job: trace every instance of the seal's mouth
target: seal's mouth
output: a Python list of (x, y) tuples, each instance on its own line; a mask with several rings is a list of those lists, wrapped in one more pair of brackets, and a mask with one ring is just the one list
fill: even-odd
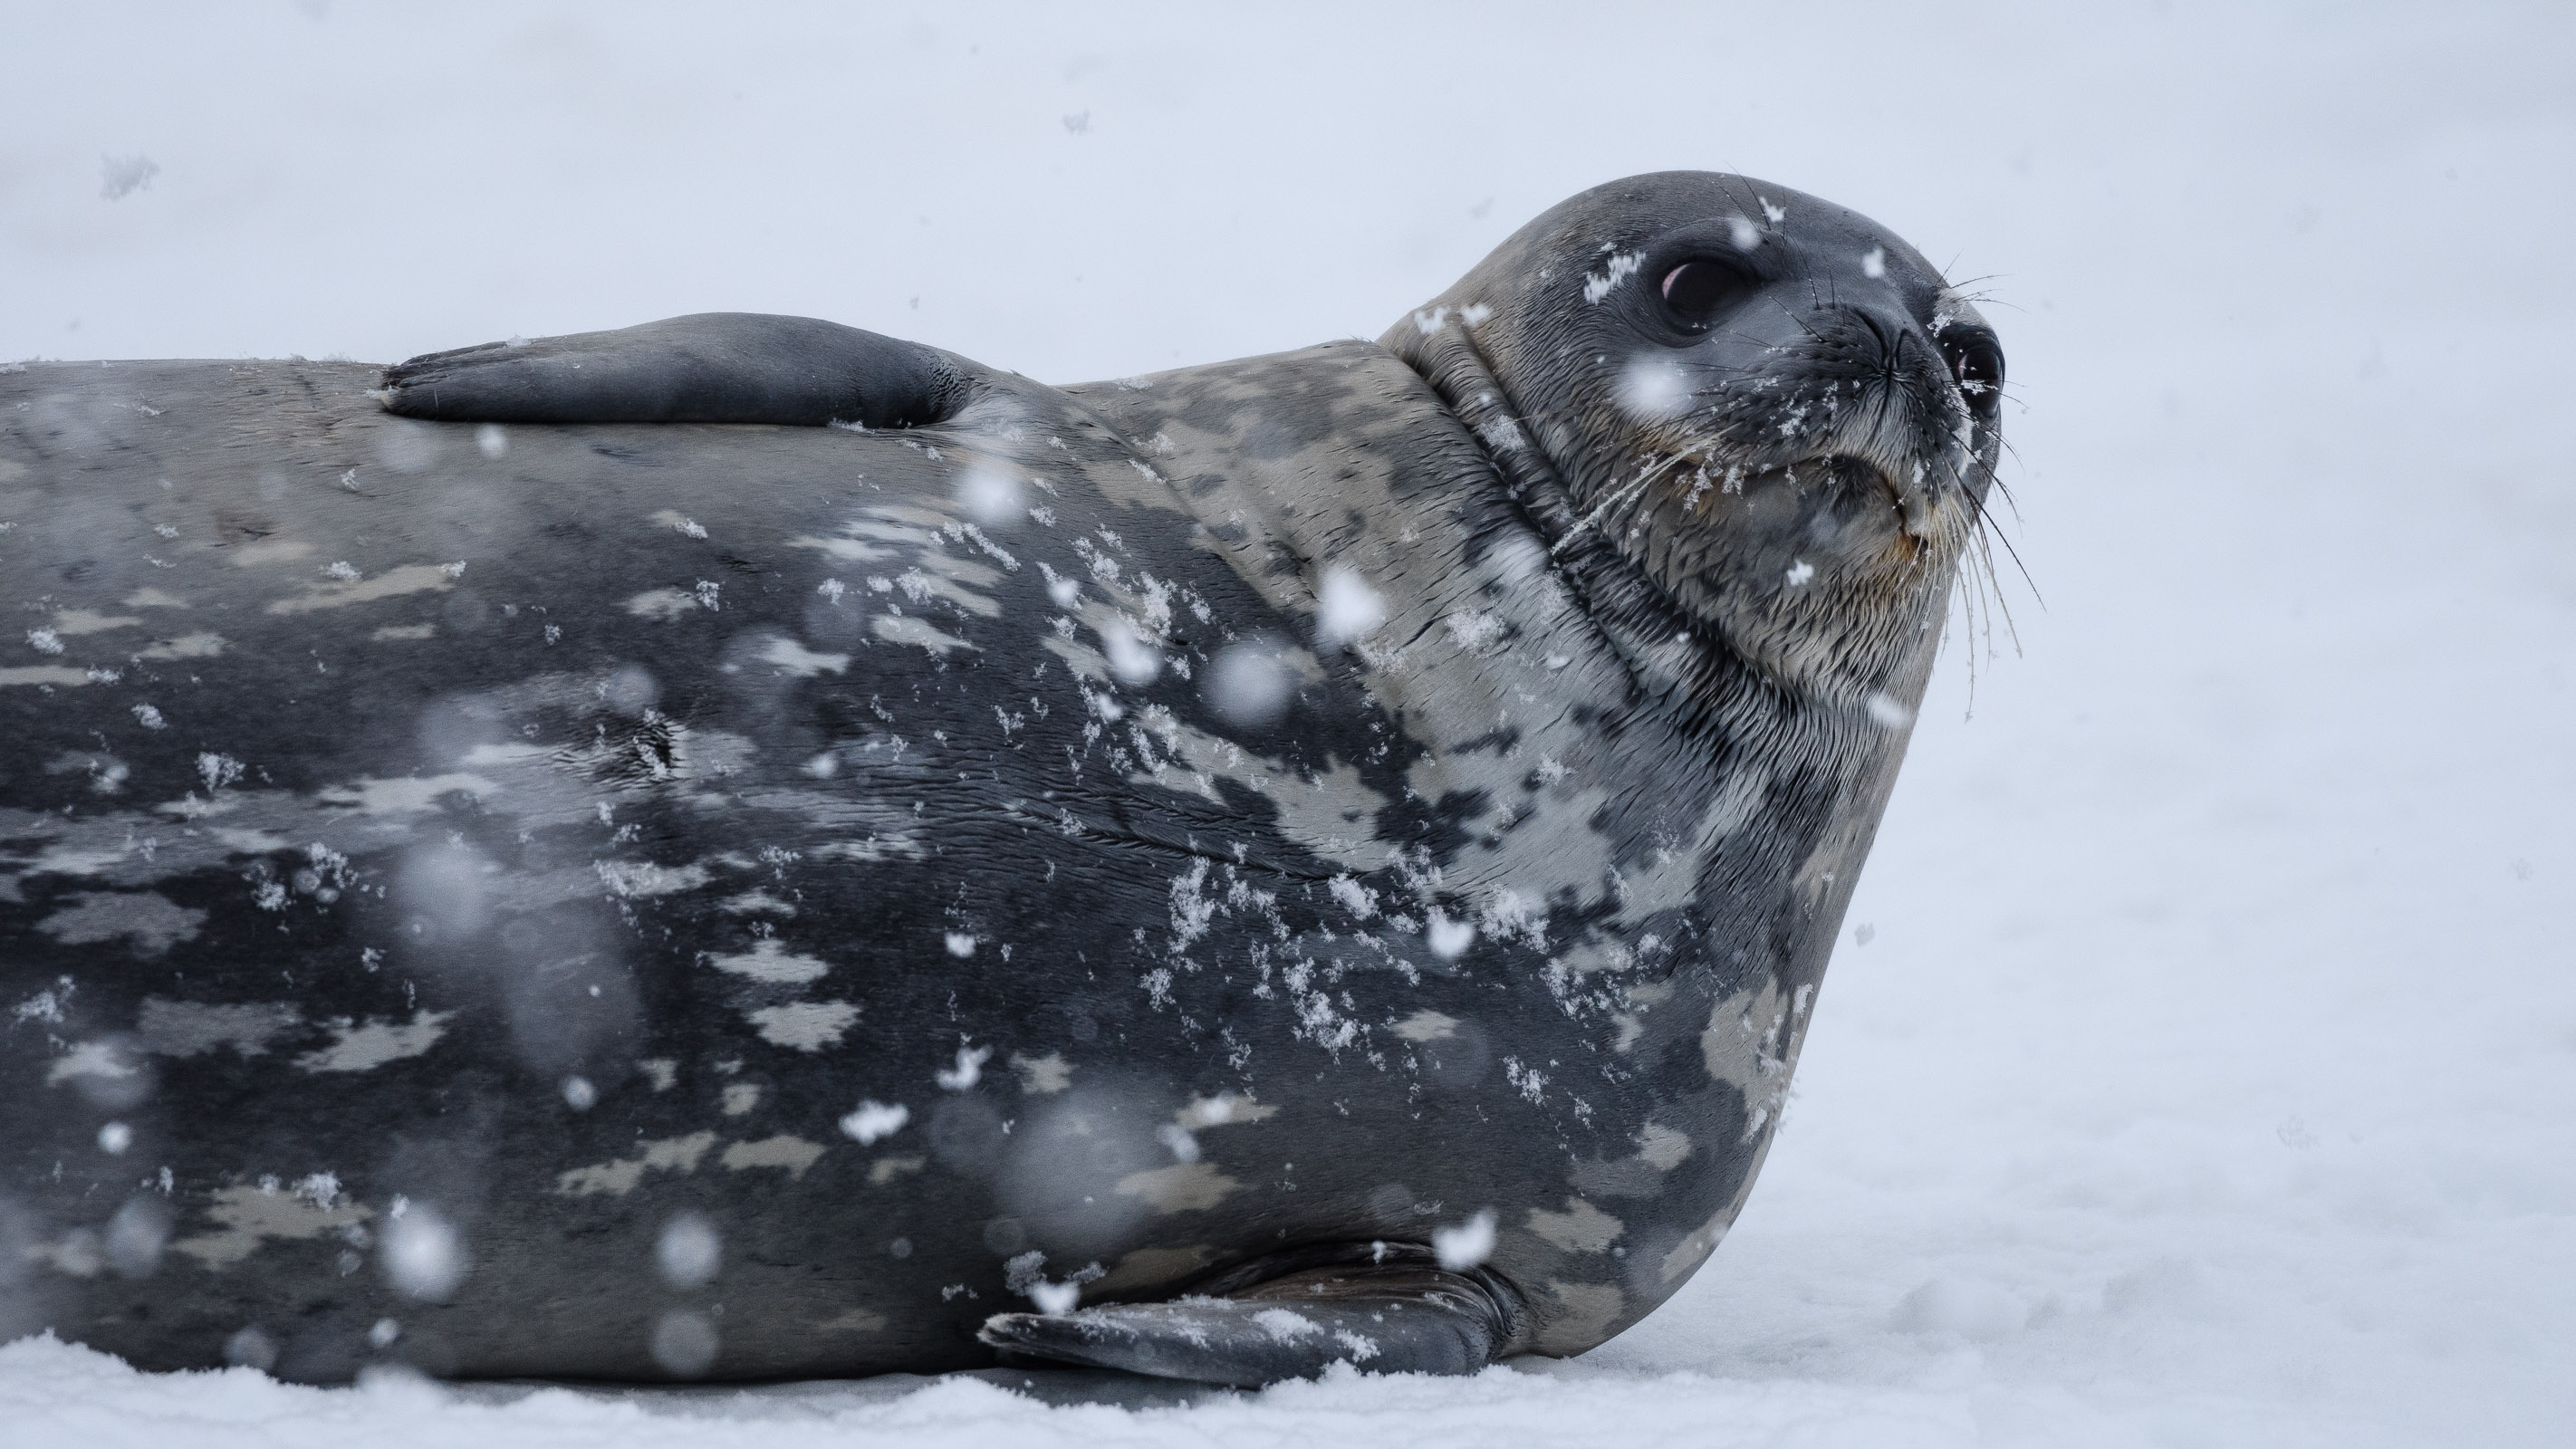
[(1821, 452), (1771, 465), (1743, 475), (1741, 485), (1746, 491), (1773, 486), (1800, 493), (1820, 486), (1833, 495), (1856, 502), (1872, 498), (1882, 499), (1893, 512), (1897, 531), (1915, 551), (1934, 543), (1941, 536), (1942, 490), (1935, 465), (1913, 457), (1883, 458), (1870, 453), (1841, 450)]

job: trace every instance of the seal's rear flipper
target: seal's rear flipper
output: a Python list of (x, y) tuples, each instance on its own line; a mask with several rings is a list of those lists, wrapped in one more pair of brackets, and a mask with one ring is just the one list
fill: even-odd
[(625, 329), (479, 346), (420, 356), (387, 369), (379, 397), (386, 409), (403, 416), (444, 421), (510, 423), (760, 423), (819, 426), (837, 421), (871, 427), (928, 425), (955, 415), (970, 393), (967, 371), (953, 358), (928, 347), (817, 319), (746, 313), (710, 313), (678, 317)]
[(1483, 1271), (1450, 1272), (1428, 1264), (1389, 1263), (1297, 1271), (1222, 1297), (1193, 1295), (1166, 1302), (1108, 1305), (1060, 1314), (1008, 1313), (990, 1317), (978, 1333), (983, 1342), (1003, 1350), (1005, 1362), (1051, 1361), (1243, 1387), (1317, 1375), (1344, 1361), (1371, 1372), (1474, 1373), (1511, 1349), (1518, 1317), (1510, 1288)]

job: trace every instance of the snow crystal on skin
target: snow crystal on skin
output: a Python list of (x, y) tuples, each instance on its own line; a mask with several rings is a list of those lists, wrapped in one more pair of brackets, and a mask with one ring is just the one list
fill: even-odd
[(1285, 1343), (1323, 1332), (1322, 1326), (1303, 1316), (1286, 1309), (1271, 1308), (1252, 1315), (1251, 1322), (1261, 1327), (1274, 1341)]
[(328, 1046), (305, 1053), (297, 1058), (294, 1065), (308, 1073), (368, 1071), (387, 1063), (426, 1054), (444, 1036), (446, 1024), (456, 1013), (422, 1010), (403, 1023), (369, 1018), (353, 1023), (345, 1018), (329, 1023), (336, 1039)]
[(596, 1087), (587, 1078), (577, 1075), (571, 1075), (564, 1078), (560, 1088), (561, 1096), (570, 1109), (577, 1112), (586, 1112), (596, 1103), (598, 1095)]
[(1613, 253), (1609, 258), (1603, 274), (1586, 273), (1583, 295), (1587, 303), (1596, 304), (1621, 282), (1637, 271), (1642, 261), (1642, 253)]
[(746, 1019), (755, 1026), (763, 1039), (779, 1046), (810, 1053), (838, 1043), (860, 1014), (858, 1006), (838, 1000), (825, 1002), (801, 1002), (746, 1012)]
[(788, 1134), (780, 1134), (763, 1140), (737, 1142), (729, 1146), (720, 1158), (721, 1165), (731, 1172), (770, 1167), (786, 1170), (792, 1180), (800, 1180), (804, 1174), (827, 1150), (826, 1146)]
[(122, 1122), (111, 1121), (100, 1128), (96, 1140), (100, 1150), (110, 1155), (122, 1155), (132, 1143), (132, 1129)]
[(901, 1104), (882, 1104), (872, 1100), (863, 1100), (854, 1111), (840, 1118), (838, 1125), (845, 1134), (864, 1146), (870, 1145), (900, 1130), (908, 1123), (910, 1116), (909, 1108)]
[(1898, 700), (1883, 691), (1874, 691), (1864, 700), (1864, 708), (1871, 719), (1884, 728), (1891, 729), (1901, 728), (1912, 720), (1912, 712)]
[(1481, 1265), (1491, 1257), (1496, 1241), (1497, 1214), (1491, 1208), (1480, 1211), (1463, 1223), (1436, 1228), (1432, 1234), (1432, 1245), (1441, 1267), (1452, 1272), (1462, 1272)]
[(693, 1173), (718, 1138), (713, 1131), (702, 1131), (685, 1136), (638, 1144), (641, 1150), (636, 1156), (569, 1170), (559, 1174), (555, 1191), (564, 1196), (585, 1196), (603, 1193), (620, 1197), (632, 1191), (650, 1169)]
[(1377, 892), (1360, 884), (1348, 875), (1337, 875), (1328, 882), (1329, 893), (1357, 920), (1366, 921), (1377, 915), (1379, 908)]
[(651, 522), (695, 540), (704, 540), (709, 536), (704, 527), (694, 520), (671, 509), (662, 509), (650, 515)]
[(951, 931), (944, 933), (943, 941), (945, 950), (950, 956), (961, 958), (971, 957), (975, 952), (978, 942), (973, 934)]
[(774, 936), (756, 940), (749, 952), (720, 955), (710, 952), (700, 952), (699, 959), (702, 964), (764, 984), (793, 985), (814, 981), (829, 973), (831, 966), (816, 957), (791, 953), (783, 942)]
[(242, 1185), (214, 1189), (202, 1212), (216, 1230), (169, 1243), (170, 1250), (192, 1256), (207, 1270), (220, 1270), (246, 1259), (270, 1240), (309, 1241), (376, 1217), (374, 1210), (355, 1202), (337, 1198), (327, 1205), (318, 1204), (312, 1196), (277, 1191), (273, 1177), (263, 1185)]
[(1882, 279), (1885, 275), (1885, 252), (1883, 247), (1874, 247), (1861, 257), (1861, 266), (1864, 276), (1873, 279)]
[(934, 1074), (935, 1083), (944, 1090), (963, 1091), (971, 1089), (980, 1082), (983, 1063), (994, 1054), (991, 1047), (970, 1047), (960, 1044), (953, 1067), (938, 1069)]
[(1792, 587), (1804, 585), (1815, 576), (1816, 571), (1813, 565), (1802, 560), (1795, 560), (1785, 574), (1785, 582)]
[(1749, 219), (1739, 215), (1730, 218), (1728, 223), (1731, 241), (1738, 251), (1750, 252), (1758, 248), (1761, 242), (1761, 230)]
[(163, 715), (154, 705), (147, 703), (140, 703), (131, 707), (131, 713), (138, 723), (146, 729), (157, 730), (164, 728), (167, 722)]
[(593, 862), (594, 870), (611, 894), (620, 898), (648, 898), (694, 890), (706, 884), (712, 877), (703, 865), (693, 864), (677, 867), (665, 867), (649, 862), (598, 860)]
[(475, 440), (478, 450), (488, 459), (499, 459), (506, 455), (509, 445), (507, 433), (501, 425), (486, 423), (476, 429)]
[(1195, 1136), (1177, 1123), (1166, 1123), (1157, 1128), (1156, 1137), (1173, 1155), (1182, 1164), (1194, 1163), (1200, 1159), (1200, 1148)]

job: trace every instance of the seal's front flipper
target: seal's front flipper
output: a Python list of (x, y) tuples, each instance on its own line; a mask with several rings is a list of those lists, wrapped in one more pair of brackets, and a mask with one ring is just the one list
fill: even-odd
[(1317, 1375), (1344, 1361), (1371, 1372), (1474, 1373), (1512, 1348), (1518, 1316), (1512, 1289), (1484, 1271), (1450, 1272), (1428, 1263), (1365, 1264), (1296, 1271), (1222, 1297), (1193, 1295), (1165, 1302), (1111, 1305), (1059, 1314), (1005, 1313), (988, 1318), (978, 1336), (1013, 1362), (1051, 1361), (1243, 1387)]
[(817, 319), (746, 313), (710, 313), (678, 317), (626, 329), (480, 346), (420, 356), (385, 370), (381, 401), (394, 414), (433, 420), (508, 423), (761, 423), (820, 426), (835, 421), (872, 427), (928, 425), (950, 417), (968, 400), (969, 377), (953, 358), (928, 347)]

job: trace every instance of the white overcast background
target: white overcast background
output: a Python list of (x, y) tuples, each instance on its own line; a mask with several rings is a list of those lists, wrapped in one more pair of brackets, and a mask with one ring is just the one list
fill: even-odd
[(0, 359), (403, 355), (716, 309), (807, 313), (914, 338), (1048, 381), (1078, 381), (1379, 333), (1548, 204), (1604, 180), (1666, 167), (1739, 170), (1861, 210), (1985, 293), (2011, 362), (2011, 637), (1953, 638), (1822, 998), (1784, 1131), (1739, 1226), (1684, 1293), (1635, 1331), (1575, 1362), (1523, 1361), (1466, 1381), (1349, 1377), (1185, 1404), (1057, 1407), (974, 1380), (695, 1391), (279, 1386), (249, 1371), (155, 1378), (44, 1340), (0, 1348), (0, 1421), (12, 1446), (369, 1445), (1243, 1444), (2562, 1445), (2576, 1420), (2576, 687), (2576, 459), (2566, 398), (2576, 321), (2576, 12), (2564, 6), (1820, 5), (1232, 7), (239, 3), (144, 5), (0, 2)]

